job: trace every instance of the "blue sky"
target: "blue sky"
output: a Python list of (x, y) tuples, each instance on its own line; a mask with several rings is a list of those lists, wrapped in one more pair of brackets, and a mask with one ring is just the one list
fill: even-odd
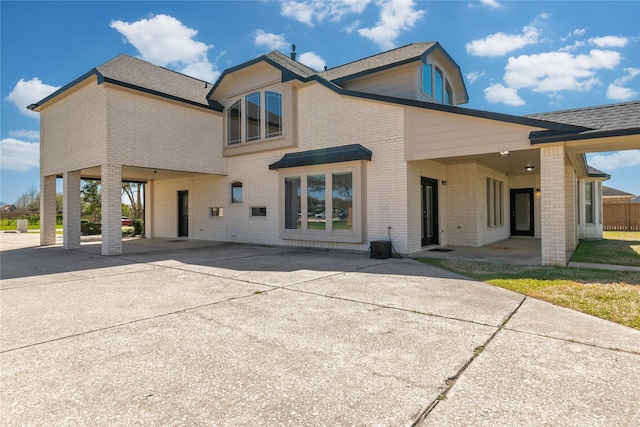
[[(253, 1), (142, 1), (42, 2), (0, 1), (1, 83), (1, 201), (11, 203), (32, 185), (39, 187), (39, 118), (24, 108), (122, 52), (212, 82), (226, 69), (275, 49), (288, 54), (292, 43), (296, 43), (299, 60), (314, 68), (331, 67), (417, 41), (438, 41), (459, 65), (465, 77), (470, 101), (465, 107), (518, 115), (599, 105), (640, 99), (640, 1), (419, 1), (415, 0)], [(640, 150), (588, 155), (590, 164), (613, 175), (606, 185), (640, 195)]]

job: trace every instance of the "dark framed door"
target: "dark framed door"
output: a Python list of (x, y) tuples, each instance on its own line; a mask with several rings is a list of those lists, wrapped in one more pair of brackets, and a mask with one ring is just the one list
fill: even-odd
[(510, 192), (511, 229), (511, 236), (534, 236), (534, 207), (533, 202), (534, 200), (532, 188), (526, 188), (524, 189), (511, 189)]
[(439, 243), (438, 222), (438, 181), (430, 178), (421, 177), (422, 218), (421, 226), (422, 238), (422, 246), (434, 245)]
[(178, 237), (188, 237), (188, 191), (178, 191)]

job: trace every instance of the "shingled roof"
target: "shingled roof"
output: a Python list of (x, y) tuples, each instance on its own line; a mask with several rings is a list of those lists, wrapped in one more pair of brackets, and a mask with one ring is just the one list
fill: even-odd
[(624, 103), (591, 107), (535, 114), (527, 116), (528, 117), (549, 121), (587, 127), (595, 131), (606, 131), (626, 129), (640, 128), (640, 101), (633, 101)]
[(437, 44), (434, 42), (420, 42), (407, 45), (358, 60), (327, 70), (318, 74), (318, 75), (327, 80), (332, 81), (343, 79), (347, 77), (357, 75), (364, 72), (370, 72), (377, 69), (388, 67), (392, 65), (398, 65), (399, 63), (408, 62), (419, 59), (426, 51)]
[(636, 197), (635, 195), (627, 192), (610, 187), (604, 186), (603, 184), (602, 189), (602, 196), (605, 197), (620, 197), (631, 198), (629, 199)]
[(95, 68), (38, 102), (29, 106), (30, 109), (35, 109), (64, 92), (73, 86), (93, 75), (97, 77), (99, 84), (105, 82), (138, 90), (166, 98), (220, 111), (224, 108), (216, 102), (207, 99), (207, 95), (211, 87), (210, 83), (171, 70), (125, 54), (121, 54), (116, 57)]
[(95, 68), (106, 79), (112, 80), (145, 89), (165, 94), (207, 106), (208, 102), (206, 96), (211, 87), (211, 83), (188, 76), (125, 54), (122, 54)]

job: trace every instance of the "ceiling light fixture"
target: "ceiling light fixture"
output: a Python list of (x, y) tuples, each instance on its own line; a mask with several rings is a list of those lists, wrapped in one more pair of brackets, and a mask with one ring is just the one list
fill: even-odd
[(506, 157), (510, 155), (510, 152), (507, 150), (502, 150), (504, 151), (500, 151), (499, 154), (500, 157)]
[(527, 172), (531, 172), (535, 169), (534, 166), (530, 165), (527, 165), (525, 168), (525, 169)]

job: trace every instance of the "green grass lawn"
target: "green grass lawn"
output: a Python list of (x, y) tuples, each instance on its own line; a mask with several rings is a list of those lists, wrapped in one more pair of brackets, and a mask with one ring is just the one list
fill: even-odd
[(640, 266), (640, 232), (604, 232), (604, 239), (591, 241), (581, 241), (578, 247), (572, 256), (571, 261), (578, 262), (610, 264), (636, 266)]
[(640, 330), (640, 272), (628, 272), (556, 267), (508, 265), (466, 261), (423, 258), (420, 261), (535, 298), (635, 328)]
[[(0, 220), (0, 231), (9, 230), (16, 230), (17, 228), (17, 223), (15, 219), (4, 219)], [(40, 229), (40, 224), (38, 223), (36, 224), (28, 224), (28, 230), (36, 230)], [(56, 228), (58, 229), (62, 229), (62, 224), (56, 224)]]

